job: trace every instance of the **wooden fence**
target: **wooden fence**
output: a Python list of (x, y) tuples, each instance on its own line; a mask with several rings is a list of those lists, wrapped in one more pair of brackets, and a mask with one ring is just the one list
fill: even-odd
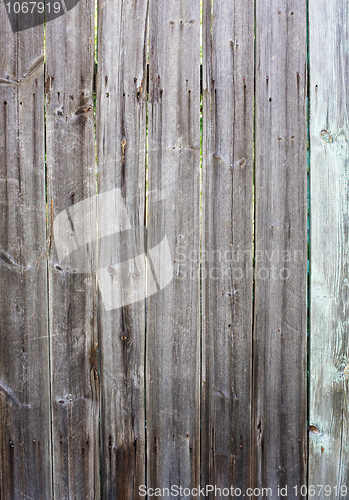
[[(348, 331), (349, 179), (348, 83), (349, 73), (349, 6), (345, 0), (206, 0), (122, 0), (58, 2), (63, 14), (50, 21), (48, 0), (43, 14), (23, 11), (24, 1), (1, 4), (0, 70), (0, 500), (136, 499), (160, 487), (162, 499), (175, 497), (176, 488), (202, 488), (201, 498), (292, 498), (346, 499), (349, 470), (348, 393), (349, 361)], [(128, 270), (124, 303), (118, 303), (117, 279), (124, 263), (114, 264), (115, 255), (122, 255)], [(130, 226), (120, 225), (120, 230), (147, 227), (127, 239), (109, 228), (126, 213)], [(78, 237), (80, 244), (62, 260), (59, 254), (65, 239)], [(101, 240), (108, 234), (110, 258), (102, 270)], [(180, 491), (178, 498), (196, 498), (196, 491)], [(30, 15), (32, 27), (21, 29), (20, 23)], [(143, 244), (148, 259), (135, 255)], [(9, 8), (21, 10), (11, 19)], [(57, 223), (65, 216), (67, 226)]]

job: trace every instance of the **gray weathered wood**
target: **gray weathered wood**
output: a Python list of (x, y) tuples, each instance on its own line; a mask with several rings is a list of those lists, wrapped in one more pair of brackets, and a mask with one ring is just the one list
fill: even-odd
[[(49, 259), (49, 299), (52, 383), (53, 469), (54, 493), (56, 499), (99, 499), (99, 438), (98, 427), (99, 405), (99, 388), (97, 358), (97, 335), (95, 265), (91, 262), (87, 273), (75, 273), (68, 256), (65, 265), (58, 260), (54, 229), (55, 218), (63, 211), (96, 194), (94, 125), (93, 114), (94, 28), (94, 0), (82, 0), (69, 13), (46, 25), (46, 48), (47, 60), (46, 89), (48, 201)], [(81, 222), (80, 235), (91, 235), (92, 228), (96, 225), (95, 214), (86, 214), (87, 223)]]
[(12, 32), (3, 4), (1, 4), (0, 33), (0, 107), (1, 111), (0, 130), (0, 342), (0, 499), (16, 500), (26, 498), (51, 499), (50, 412), (49, 383), (49, 358), (47, 284), (44, 137), (44, 88), (43, 25), (16, 34)]
[(253, 362), (254, 390), (253, 413), (253, 476), (258, 487), (272, 488), (275, 496), (278, 485), (291, 487), (306, 484), (307, 442), (306, 432), (307, 408), (306, 372), (307, 366), (307, 302), (306, 291), (307, 269), (307, 201), (306, 90), (307, 83), (306, 66), (307, 55), (306, 38), (306, 1), (294, 0), (287, 2), (256, 0), (256, 49), (255, 200), (255, 289)]
[[(349, 10), (347, 2), (340, 0), (329, 3), (324, 0), (317, 2), (311, 0), (309, 4), (310, 34), (310, 95), (311, 99), (310, 116), (311, 162), (310, 168), (311, 184), (311, 221), (310, 344), (310, 351), (309, 484), (320, 484), (332, 486), (330, 496), (334, 499), (344, 499), (348, 497), (344, 490), (340, 494), (340, 486), (349, 484), (348, 455), (348, 379), (349, 375), (348, 332), (348, 225), (349, 221), (348, 200), (348, 166), (349, 162), (348, 143), (348, 84), (349, 70), (348, 37)], [(318, 498), (328, 498), (324, 489)]]
[[(151, 0), (149, 6), (150, 24), (149, 28), (150, 46), (149, 65), (150, 81), (148, 115), (149, 131), (149, 171), (148, 252), (161, 241), (165, 250), (168, 243), (171, 256), (164, 250), (148, 269), (148, 287), (157, 274), (158, 286), (163, 289), (147, 299), (147, 342), (146, 365), (147, 389), (146, 394), (148, 487), (170, 487), (174, 485), (193, 488), (199, 484), (199, 433), (200, 429), (199, 410), (199, 362), (200, 358), (199, 325), (199, 228), (200, 98), (199, 62), (200, 54), (200, 4), (198, 0), (165, 1), (161, 2)], [(167, 287), (162, 288), (169, 274), (174, 278)]]
[[(145, 388), (144, 365), (145, 345), (145, 267), (139, 267), (139, 252), (133, 253), (135, 240), (144, 248), (144, 235), (138, 230), (145, 222), (146, 122), (146, 52), (147, 0), (118, 2), (108, 0), (99, 4), (98, 19), (98, 71), (96, 129), (97, 133), (98, 193), (102, 200), (106, 191), (117, 190), (121, 193), (121, 203), (116, 210), (116, 217), (122, 219), (123, 210), (127, 209), (128, 227), (134, 226), (128, 239), (118, 240), (119, 233), (105, 242), (100, 238), (99, 267), (112, 266), (119, 253), (124, 255), (123, 260), (130, 259), (130, 266), (123, 264), (130, 271), (131, 281), (121, 274), (111, 272), (107, 278), (125, 297), (137, 290), (140, 294), (138, 300), (107, 311), (102, 297), (99, 293), (99, 327), (101, 371), (101, 479), (103, 499), (137, 499), (139, 486), (145, 484), (145, 410), (144, 406)], [(98, 217), (99, 238), (105, 223), (104, 215)], [(102, 263), (106, 250), (111, 261)], [(113, 214), (113, 207), (109, 207), (108, 213)]]
[(203, 318), (202, 444), (202, 484), (216, 485), (222, 489), (231, 485), (245, 489), (251, 486), (251, 410), (252, 388), (252, 331), (253, 235), (253, 117), (254, 95), (254, 2), (245, 0), (232, 2), (220, 0), (204, 1), (203, 100), (203, 211), (202, 266)]

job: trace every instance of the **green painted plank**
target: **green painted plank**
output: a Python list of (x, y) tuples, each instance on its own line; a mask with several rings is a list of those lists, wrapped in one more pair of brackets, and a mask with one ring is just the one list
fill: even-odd
[(336, 0), (330, 3), (324, 0), (317, 2), (311, 0), (309, 4), (310, 36), (309, 52), (311, 73), (310, 84), (310, 134), (311, 156), (310, 174), (311, 178), (311, 226), (310, 336), (310, 384), (309, 445), (309, 484), (326, 485), (328, 489), (316, 490), (316, 498), (346, 499), (349, 480), (348, 457), (348, 367), (349, 363), (348, 344), (348, 224), (349, 220), (348, 201), (348, 164), (349, 160), (348, 145), (348, 80), (349, 72), (348, 39), (349, 7), (346, 1)]

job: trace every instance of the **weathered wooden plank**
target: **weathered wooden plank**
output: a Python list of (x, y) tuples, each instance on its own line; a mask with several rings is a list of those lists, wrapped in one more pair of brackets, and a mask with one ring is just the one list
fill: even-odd
[(348, 165), (349, 161), (348, 144), (348, 113), (349, 109), (347, 83), (349, 75), (348, 35), (349, 13), (348, 2), (337, 0), (330, 4), (324, 0), (317, 2), (311, 0), (309, 4), (310, 36), (310, 126), (311, 162), (310, 168), (311, 223), (310, 346), (310, 399), (309, 484), (328, 485), (331, 489), (323, 490), (318, 498), (346, 499), (347, 495), (345, 488), (340, 489), (342, 485), (349, 486), (348, 451), (348, 340), (348, 225), (349, 221), (348, 202)]
[(0, 342), (0, 499), (16, 500), (25, 498), (46, 499), (51, 498), (49, 362), (47, 284), (44, 131), (44, 45), (43, 26), (16, 33), (12, 32), (3, 4), (1, 4), (0, 33), (0, 107), (1, 111), (0, 130)]
[(307, 84), (306, 3), (302, 0), (294, 0), (287, 2), (256, 0), (256, 51), (255, 196), (255, 285), (253, 365), (254, 389), (253, 414), (253, 476), (258, 487), (271, 488), (276, 496), (278, 486), (292, 488), (306, 483), (307, 439), (306, 435), (307, 405), (306, 373), (307, 365), (307, 308), (306, 291), (307, 269), (307, 165), (306, 88)]
[(147, 429), (147, 463), (148, 487), (169, 488), (173, 485), (185, 487), (196, 487), (200, 481), (199, 470), (199, 363), (200, 359), (199, 324), (199, 179), (200, 157), (200, 36), (200, 4), (198, 0), (165, 1), (161, 2), (151, 0), (149, 10), (150, 83), (148, 112), (149, 142), (148, 253), (158, 245), (151, 255), (148, 271), (148, 294), (158, 288), (158, 292), (147, 299), (146, 397)]
[[(90, 0), (80, 0), (79, 4), (65, 15), (48, 24), (46, 28), (46, 43), (47, 65), (46, 85), (48, 208), (48, 226), (50, 240), (49, 271), (49, 300), (52, 380), (53, 477), (55, 498), (97, 499), (100, 495), (99, 486), (99, 434), (98, 427), (99, 405), (99, 389), (97, 357), (95, 258), (85, 259), (89, 247), (78, 243), (90, 240), (90, 250), (96, 235), (96, 214), (91, 205), (86, 205), (85, 210), (77, 203), (96, 194), (94, 125), (93, 114), (94, 28), (94, 2)], [(69, 236), (76, 242), (81, 259), (86, 260), (81, 268), (73, 259), (73, 253), (66, 256), (64, 263), (59, 260), (58, 249), (63, 248)], [(55, 219), (62, 211), (65, 215)]]
[(254, 1), (232, 1), (208, 0), (204, 3), (203, 28), (203, 216), (202, 269), (203, 314), (202, 447), (202, 485), (215, 485), (219, 488), (234, 486), (244, 490), (251, 486), (251, 410), (252, 388), (252, 294), (253, 272), (253, 121), (254, 93)]
[[(99, 241), (99, 283), (101, 291), (99, 298), (99, 327), (101, 371), (101, 479), (103, 499), (138, 499), (139, 486), (145, 484), (145, 410), (144, 406), (145, 388), (144, 368), (145, 344), (145, 284), (144, 234), (142, 230), (145, 220), (146, 126), (146, 54), (147, 0), (119, 2), (108, 0), (99, 4), (98, 19), (99, 34), (98, 47), (97, 121), (98, 191), (100, 199), (107, 200), (113, 190), (118, 207), (113, 206), (113, 196), (106, 202), (107, 210), (98, 216)], [(103, 240), (106, 221), (112, 214), (115, 218), (112, 236)]]

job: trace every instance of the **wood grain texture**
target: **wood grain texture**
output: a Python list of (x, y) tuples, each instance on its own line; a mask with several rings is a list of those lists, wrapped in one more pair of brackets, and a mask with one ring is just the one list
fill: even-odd
[[(92, 259), (86, 273), (75, 273), (69, 256), (64, 266), (58, 259), (54, 228), (55, 219), (62, 211), (70, 209), (79, 202), (96, 194), (94, 125), (93, 114), (94, 28), (94, 3), (90, 0), (80, 0), (79, 4), (67, 14), (46, 25), (46, 48), (47, 62), (46, 87), (48, 206), (48, 228), (50, 241), (49, 268), (49, 290), (52, 382), (53, 476), (55, 498), (64, 499), (73, 498), (94, 500), (100, 498), (99, 483), (99, 433), (98, 428), (99, 406), (99, 388), (97, 358), (97, 337), (95, 265)], [(95, 214), (90, 212), (79, 228), (81, 235), (90, 235), (96, 225)], [(82, 247), (81, 253), (87, 251)]]
[[(340, 486), (349, 484), (348, 453), (348, 341), (348, 225), (349, 221), (348, 200), (348, 166), (349, 162), (348, 143), (348, 82), (349, 70), (348, 37), (349, 9), (347, 2), (337, 0), (331, 3), (322, 0), (318, 2), (309, 1), (310, 34), (310, 94), (311, 100), (310, 115), (311, 163), (310, 169), (311, 183), (311, 275), (310, 295), (311, 305), (310, 330), (310, 382), (309, 483), (332, 486), (331, 499), (347, 499), (345, 491), (340, 492)], [(318, 498), (326, 498), (324, 489)]]
[[(145, 222), (146, 124), (146, 84), (147, 0), (116, 2), (109, 0), (99, 4), (97, 112), (96, 119), (98, 162), (98, 192), (100, 197), (112, 190), (119, 190), (122, 205), (116, 207), (116, 216), (121, 217), (126, 207), (130, 237), (121, 241), (118, 233), (106, 243), (100, 240), (99, 267), (112, 266), (116, 257), (121, 254), (131, 261), (118, 267), (125, 266), (126, 277), (119, 273), (107, 277), (125, 297), (134, 292), (139, 294), (138, 299), (111, 310), (106, 310), (103, 297), (99, 294), (99, 326), (101, 373), (101, 469), (102, 499), (131, 499), (138, 498), (139, 486), (145, 484), (145, 384), (144, 367), (145, 345), (145, 299), (146, 285), (145, 266), (140, 266), (145, 243), (142, 228)], [(105, 250), (110, 256), (110, 261), (101, 263)], [(106, 223), (99, 217), (99, 229)], [(137, 247), (144, 247), (137, 252)]]
[(302, 0), (293, 0), (286, 2), (256, 0), (256, 46), (255, 199), (255, 283), (253, 366), (254, 388), (253, 415), (253, 474), (257, 487), (272, 488), (275, 493), (278, 485), (291, 487), (306, 484), (307, 442), (306, 430), (307, 406), (306, 372), (307, 368), (307, 186), (306, 96), (307, 79), (306, 70), (307, 53), (306, 40), (306, 3)]
[(253, 271), (253, 133), (254, 79), (254, 3), (250, 1), (234, 1), (210, 0), (204, 2), (203, 31), (204, 48), (203, 55), (203, 229), (202, 256), (203, 328), (202, 432), (202, 484), (217, 485), (220, 489), (232, 486), (245, 489), (251, 486), (251, 410), (252, 388), (252, 293)]
[(2, 3), (0, 26), (0, 107), (1, 111), (0, 130), (0, 341), (0, 499), (16, 500), (24, 498), (51, 499), (50, 412), (49, 385), (49, 360), (47, 282), (44, 140), (44, 85), (43, 30), (42, 26), (19, 33), (12, 32)]
[[(198, 0), (162, 1), (150, 0), (149, 9), (150, 24), (149, 28), (150, 50), (149, 60), (150, 82), (148, 111), (149, 139), (148, 250), (161, 241), (168, 242), (171, 258), (165, 251), (152, 268), (148, 267), (148, 287), (156, 272), (161, 291), (147, 298), (147, 333), (146, 366), (147, 390), (146, 394), (148, 487), (159, 487), (170, 488), (172, 484), (193, 488), (199, 484), (199, 434), (200, 430), (199, 409), (199, 362), (200, 358), (199, 301), (199, 227), (200, 119), (200, 5)], [(174, 278), (167, 287), (162, 288), (162, 279), (169, 274)]]

